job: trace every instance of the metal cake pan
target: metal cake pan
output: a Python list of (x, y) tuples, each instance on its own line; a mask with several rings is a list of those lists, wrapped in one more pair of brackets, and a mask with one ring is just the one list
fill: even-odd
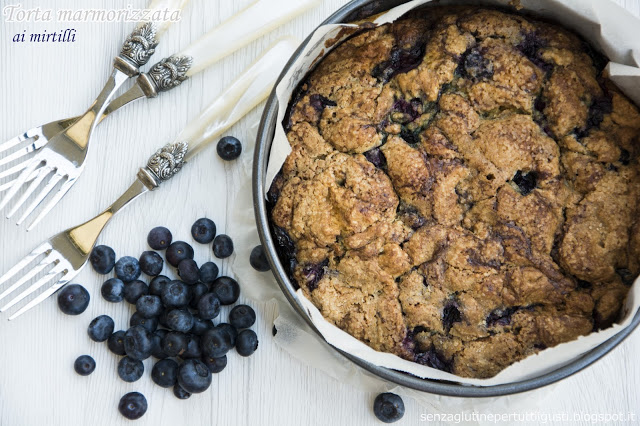
[[(630, 326), (600, 345), (567, 364), (549, 373), (533, 378), (513, 383), (485, 387), (466, 385), (453, 382), (423, 379), (413, 375), (372, 364), (334, 347), (335, 350), (352, 362), (379, 377), (388, 381), (420, 391), (447, 396), (464, 397), (492, 397), (524, 392), (548, 385), (570, 376), (589, 366), (611, 351), (631, 333), (640, 324), (640, 312), (635, 315)], [(264, 247), (273, 273), (284, 294), (294, 309), (309, 325), (317, 333), (322, 337), (314, 326), (297, 297), (295, 288), (289, 279), (277, 254), (274, 239), (271, 233), (265, 196), (265, 181), (267, 165), (277, 119), (278, 103), (274, 90), (267, 101), (259, 127), (254, 155), (252, 185), (254, 209), (260, 239)], [(406, 2), (406, 0), (353, 0), (330, 16), (320, 25), (350, 22), (368, 17), (387, 10)], [(310, 35), (301, 45), (284, 68), (278, 80), (278, 83), (310, 40)]]

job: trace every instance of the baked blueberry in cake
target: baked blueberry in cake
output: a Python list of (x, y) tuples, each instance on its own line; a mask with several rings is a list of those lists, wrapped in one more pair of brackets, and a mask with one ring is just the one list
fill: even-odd
[(281, 260), (295, 282), (328, 320), (373, 348), (464, 377), (485, 378), (538, 351), (609, 326), (617, 320), (627, 292), (640, 271), (640, 114), (637, 107), (608, 80), (603, 70), (606, 60), (574, 33), (555, 25), (497, 9), (439, 7), (417, 12), (388, 25), (359, 32), (326, 55), (299, 86), (284, 124), (292, 150), (269, 192), (270, 217)]

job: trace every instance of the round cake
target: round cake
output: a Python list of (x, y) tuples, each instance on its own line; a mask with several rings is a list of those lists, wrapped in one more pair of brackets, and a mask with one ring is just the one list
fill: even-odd
[(268, 194), (273, 235), (289, 276), (329, 321), (376, 350), (465, 377), (489, 378), (513, 363), (539, 351), (607, 327), (618, 319), (623, 301), (640, 270), (640, 112), (602, 72), (607, 60), (578, 36), (558, 26), (509, 12), (478, 8), (433, 7), (421, 12), (414, 11), (392, 24), (360, 31), (325, 56), (294, 92), (284, 125), (292, 150)]

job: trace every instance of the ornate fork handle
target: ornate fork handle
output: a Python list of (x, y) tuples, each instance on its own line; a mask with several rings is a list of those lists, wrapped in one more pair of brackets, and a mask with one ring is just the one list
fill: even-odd
[(147, 63), (151, 56), (155, 53), (155, 49), (159, 43), (156, 36), (157, 32), (157, 25), (153, 22), (148, 22), (135, 29), (127, 38), (123, 44), (120, 54), (115, 59), (114, 66), (119, 70), (130, 76), (134, 76), (139, 74), (139, 68)]

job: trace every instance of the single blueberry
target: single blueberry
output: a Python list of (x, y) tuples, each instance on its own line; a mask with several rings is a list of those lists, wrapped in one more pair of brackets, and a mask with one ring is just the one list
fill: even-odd
[(152, 336), (153, 343), (152, 356), (158, 359), (164, 359), (169, 356), (163, 351), (162, 346), (162, 341), (168, 333), (168, 331), (164, 329), (157, 329)]
[(110, 278), (102, 284), (101, 289), (101, 293), (104, 299), (108, 301), (113, 303), (117, 303), (122, 301), (124, 297), (124, 285), (123, 281), (117, 278)]
[(225, 161), (231, 161), (236, 159), (240, 156), (242, 149), (242, 145), (240, 141), (236, 138), (232, 136), (225, 136), (219, 140), (216, 147), (218, 155)]
[[(519, 310), (519, 307), (508, 307), (503, 309), (499, 308), (495, 309), (487, 316), (486, 321), (486, 327), (502, 326), (510, 325), (512, 315)], [(588, 283), (590, 287), (590, 283)]]
[(256, 317), (255, 311), (251, 307), (247, 305), (237, 305), (230, 311), (229, 316), (229, 321), (232, 325), (238, 329), (243, 329), (251, 327), (255, 323)]
[(128, 382), (134, 382), (138, 380), (143, 375), (144, 371), (144, 366), (141, 360), (135, 359), (128, 356), (124, 356), (118, 363), (117, 372), (119, 376), (123, 381)]
[(229, 257), (233, 252), (234, 248), (232, 239), (227, 235), (221, 234), (216, 236), (213, 242), (213, 252), (216, 257), (222, 259)]
[(160, 226), (152, 229), (149, 233), (147, 239), (148, 244), (152, 249), (157, 250), (163, 250), (167, 249), (170, 245), (172, 241), (172, 235), (170, 231), (165, 227)]
[(128, 329), (125, 334), (124, 346), (126, 354), (130, 357), (135, 359), (142, 360), (149, 358), (153, 350), (153, 343), (152, 334), (147, 329), (140, 325), (136, 325)]
[(181, 281), (175, 280), (165, 285), (161, 293), (161, 299), (166, 308), (179, 308), (186, 307), (190, 301), (191, 297), (191, 292), (188, 285)]
[(113, 319), (106, 315), (100, 315), (91, 321), (88, 327), (88, 334), (90, 338), (94, 341), (98, 342), (102, 342), (106, 341), (113, 332), (114, 328), (114, 323)]
[(140, 269), (146, 274), (150, 276), (156, 276), (160, 274), (163, 268), (164, 262), (161, 256), (157, 252), (153, 251), (146, 251), (141, 254), (139, 261)]
[(239, 355), (246, 357), (251, 355), (257, 350), (258, 346), (258, 339), (256, 334), (253, 330), (247, 329), (241, 331), (238, 335), (236, 343), (236, 350)]
[(182, 260), (187, 259), (194, 259), (194, 251), (192, 247), (187, 243), (183, 241), (176, 241), (167, 248), (166, 255), (167, 262), (176, 268)]
[(537, 172), (533, 171), (523, 173), (522, 171), (518, 170), (515, 174), (512, 180), (518, 187), (520, 193), (525, 196), (532, 192), (536, 188), (538, 176)]
[(191, 293), (191, 300), (189, 303), (190, 308), (197, 309), (197, 304), (200, 298), (205, 294), (209, 292), (209, 288), (205, 283), (200, 282), (195, 284), (190, 287)]
[(231, 338), (225, 330), (218, 328), (213, 328), (204, 333), (201, 338), (201, 346), (203, 354), (207, 356), (216, 358), (225, 355), (232, 347), (231, 342)]
[(140, 276), (141, 272), (140, 266), (138, 260), (133, 257), (129, 256), (124, 256), (117, 261), (115, 265), (115, 270), (116, 276), (124, 282), (130, 282), (136, 280)]
[(95, 271), (100, 274), (108, 274), (114, 268), (115, 264), (115, 252), (112, 248), (105, 245), (99, 245), (94, 248), (91, 253), (89, 259), (92, 266)]
[(183, 400), (188, 399), (191, 395), (191, 393), (190, 393), (185, 390), (178, 384), (176, 384), (173, 389), (173, 392), (176, 397)]
[(200, 393), (208, 389), (212, 381), (212, 374), (208, 367), (199, 359), (188, 359), (183, 362), (178, 371), (178, 382), (183, 389), (191, 393)]
[(108, 349), (113, 353), (117, 355), (121, 355), (122, 356), (126, 354), (124, 347), (124, 343), (125, 331), (120, 330), (111, 334), (108, 339), (107, 342)]
[(145, 318), (153, 318), (157, 317), (161, 314), (163, 310), (163, 306), (161, 300), (159, 296), (151, 295), (142, 295), (136, 302), (136, 309), (139, 314)]
[(321, 280), (325, 273), (326, 268), (328, 265), (328, 259), (326, 259), (319, 263), (314, 263), (306, 264), (302, 269), (302, 273), (305, 278), (307, 287), (311, 291), (315, 290), (318, 286), (319, 281)]
[(142, 315), (138, 312), (134, 312), (130, 318), (129, 323), (130, 327), (141, 326), (145, 328), (148, 332), (152, 333), (156, 330), (159, 323), (158, 318), (147, 318)]
[(209, 284), (213, 282), (217, 277), (219, 273), (219, 268), (215, 263), (211, 262), (205, 262), (200, 268), (200, 280), (204, 283)]
[(95, 369), (96, 365), (95, 360), (91, 356), (87, 355), (81, 355), (75, 360), (74, 364), (74, 368), (77, 374), (83, 376), (87, 376), (91, 374)]
[(167, 388), (171, 387), (176, 385), (177, 381), (178, 364), (174, 360), (170, 359), (164, 359), (157, 362), (152, 368), (151, 375), (153, 382), (162, 387)]
[(204, 320), (194, 315), (194, 323), (193, 327), (188, 331), (192, 334), (199, 336), (203, 334), (208, 330), (214, 327), (212, 320)]
[(379, 147), (376, 147), (364, 153), (365, 158), (370, 162), (377, 168), (381, 169), (386, 167), (387, 165), (386, 157)]
[(229, 277), (223, 276), (216, 279), (213, 283), (211, 290), (212, 293), (216, 294), (222, 305), (229, 305), (234, 303), (238, 300), (240, 293), (240, 287), (236, 280)]
[(325, 107), (329, 106), (334, 107), (332, 106), (337, 106), (337, 103), (319, 94), (314, 94), (309, 97), (309, 103), (317, 112), (322, 113)]
[(58, 295), (57, 299), (58, 307), (64, 314), (71, 315), (78, 315), (84, 312), (88, 306), (90, 299), (89, 292), (82, 286), (78, 284), (72, 284), (64, 287)]
[(483, 56), (477, 48), (472, 48), (465, 56), (463, 62), (464, 70), (467, 76), (477, 80), (488, 79), (492, 77), (494, 72), (493, 64), (490, 60)]
[(228, 323), (221, 323), (216, 326), (216, 327), (224, 331), (229, 335), (230, 339), (231, 346), (234, 347), (236, 343), (238, 335), (238, 331), (237, 328), (232, 325)]
[(249, 258), (251, 266), (256, 270), (260, 272), (264, 272), (269, 270), (270, 266), (267, 260), (264, 249), (262, 245), (258, 245), (252, 249), (251, 253)]
[(377, 396), (374, 401), (373, 410), (376, 417), (384, 423), (392, 423), (398, 421), (404, 416), (405, 408), (403, 401), (401, 397), (392, 393), (382, 393)]
[(207, 293), (200, 298), (197, 305), (198, 315), (202, 319), (214, 319), (219, 315), (221, 303), (215, 293)]
[(193, 224), (191, 229), (191, 233), (195, 241), (204, 244), (208, 244), (212, 242), (215, 236), (216, 232), (216, 228), (215, 224), (211, 219), (205, 218), (200, 218)]
[(446, 303), (443, 309), (442, 318), (441, 318), (444, 330), (447, 334), (449, 332), (454, 323), (461, 321), (461, 314), (458, 307), (456, 303), (452, 301)]
[(147, 411), (148, 405), (146, 398), (141, 393), (137, 392), (131, 392), (124, 395), (120, 400), (118, 407), (119, 412), (126, 418), (132, 420), (138, 419), (144, 415)]
[(149, 294), (149, 287), (143, 281), (139, 280), (135, 280), (124, 284), (124, 298), (127, 302), (134, 305), (141, 296)]
[(184, 259), (179, 263), (178, 268), (178, 274), (181, 279), (188, 284), (194, 284), (200, 280), (200, 271), (198, 266), (196, 262), (192, 259)]
[(224, 356), (216, 358), (205, 356), (203, 356), (202, 361), (209, 369), (213, 374), (223, 371), (227, 364), (227, 355), (222, 355)]
[(178, 356), (186, 351), (189, 341), (189, 337), (185, 334), (180, 332), (172, 331), (167, 333), (162, 342), (162, 351), (170, 357), (174, 357)]
[(202, 353), (200, 345), (200, 337), (196, 335), (189, 335), (189, 340), (187, 345), (187, 349), (181, 354), (179, 355), (181, 359), (185, 360), (187, 359), (200, 358), (202, 357)]
[(186, 333), (193, 327), (194, 323), (194, 319), (192, 314), (186, 309), (174, 309), (168, 312), (166, 320), (168, 327), (173, 330)]
[(169, 278), (163, 275), (158, 275), (151, 280), (149, 287), (149, 294), (159, 296), (161, 295), (162, 288), (168, 283), (172, 280)]

